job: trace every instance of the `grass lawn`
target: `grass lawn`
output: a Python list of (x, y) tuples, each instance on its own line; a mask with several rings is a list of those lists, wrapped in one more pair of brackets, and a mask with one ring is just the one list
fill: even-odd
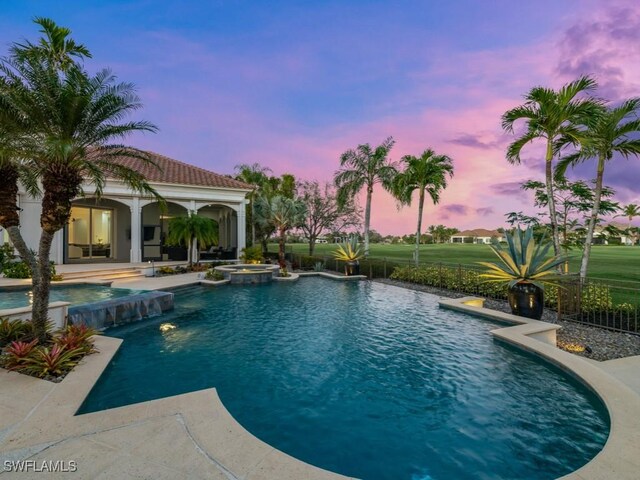
[[(622, 246), (593, 246), (589, 270), (589, 277), (611, 280), (640, 282), (640, 247)], [(421, 262), (435, 262), (469, 264), (479, 261), (492, 261), (497, 259), (487, 245), (462, 244), (435, 244), (421, 246), (420, 256)], [(414, 245), (398, 245), (372, 244), (370, 248), (370, 257), (375, 258), (385, 258), (391, 261), (397, 260), (406, 262), (411, 261)], [(337, 246), (333, 244), (320, 244), (315, 247), (315, 256), (330, 256)], [(570, 253), (570, 268), (572, 272), (578, 272), (580, 259), (580, 251), (576, 249)], [(287, 244), (286, 251), (308, 255), (308, 244)], [(269, 246), (269, 251), (277, 251), (277, 245), (273, 244)]]

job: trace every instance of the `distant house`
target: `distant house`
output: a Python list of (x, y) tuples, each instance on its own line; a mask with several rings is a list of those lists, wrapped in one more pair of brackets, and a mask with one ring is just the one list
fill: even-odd
[(450, 242), (453, 243), (486, 244), (491, 244), (494, 239), (497, 241), (504, 241), (505, 239), (504, 235), (496, 230), (489, 230), (479, 228), (481, 229), (466, 230), (455, 234), (450, 237)]
[[(620, 222), (614, 221), (606, 225), (596, 225), (594, 232), (594, 236), (592, 244), (607, 245), (611, 244), (620, 245), (633, 245), (634, 239), (632, 236), (627, 234), (628, 224)], [(607, 227), (612, 227), (612, 229), (620, 232), (620, 235), (613, 234), (613, 236)]]

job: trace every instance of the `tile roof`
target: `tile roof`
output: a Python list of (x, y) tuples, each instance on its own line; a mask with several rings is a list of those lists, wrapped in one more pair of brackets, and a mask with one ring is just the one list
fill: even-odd
[(451, 236), (462, 237), (500, 237), (504, 236), (496, 230), (489, 230), (480, 228), (480, 229), (467, 230), (457, 233)]
[(254, 187), (245, 183), (226, 176), (215, 173), (202, 168), (179, 161), (154, 152), (146, 151), (150, 158), (159, 168), (157, 168), (136, 158), (126, 157), (119, 157), (113, 160), (114, 161), (130, 168), (143, 174), (148, 181), (154, 182), (211, 187), (242, 189), (250, 190)]

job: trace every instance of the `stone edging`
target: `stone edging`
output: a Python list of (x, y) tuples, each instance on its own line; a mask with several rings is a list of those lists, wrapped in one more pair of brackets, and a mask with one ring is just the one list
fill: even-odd
[(610, 421), (610, 434), (604, 447), (591, 461), (579, 469), (563, 477), (564, 480), (608, 479), (627, 480), (637, 479), (640, 468), (639, 448), (640, 440), (640, 396), (621, 382), (588, 360), (564, 351), (555, 346), (555, 331), (560, 327), (554, 324), (528, 319), (482, 307), (484, 299), (473, 297), (463, 297), (454, 299), (441, 299), (439, 303), (441, 307), (483, 317), (512, 325), (490, 332), (497, 338), (536, 355), (556, 365), (582, 382), (600, 398), (608, 410)]

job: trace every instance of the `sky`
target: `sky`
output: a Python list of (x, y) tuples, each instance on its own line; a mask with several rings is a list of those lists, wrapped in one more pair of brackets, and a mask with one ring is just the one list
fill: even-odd
[[(157, 124), (159, 133), (130, 137), (131, 144), (224, 174), (234, 174), (234, 165), (257, 162), (272, 169), (274, 174), (291, 173), (304, 180), (331, 181), (344, 151), (366, 142), (375, 146), (391, 135), (397, 141), (389, 157), (395, 161), (408, 154), (419, 156), (427, 147), (454, 158), (455, 174), (438, 205), (426, 204), (423, 225), (442, 224), (460, 229), (504, 227), (506, 212), (513, 211), (533, 212), (531, 196), (518, 190), (523, 180), (544, 178), (540, 144), (526, 146), (521, 165), (511, 166), (505, 159), (505, 148), (514, 137), (501, 131), (500, 116), (522, 102), (527, 90), (539, 85), (557, 88), (583, 74), (593, 75), (600, 85), (598, 95), (613, 102), (640, 95), (640, 3), (632, 0), (539, 0), (519, 3), (511, 0), (405, 1), (161, 1), (75, 1), (53, 2), (0, 0), (0, 56), (11, 42), (39, 37), (32, 18), (44, 15), (71, 29), (73, 38), (87, 46), (94, 56), (85, 65), (91, 72), (108, 66), (121, 80), (135, 83), (145, 108), (135, 116)], [(399, 210), (389, 193), (377, 187), (373, 197), (371, 227), (384, 235), (415, 232), (418, 202)], [(607, 168), (604, 182), (615, 189), (620, 203), (640, 203), (640, 159), (614, 159)], [(588, 162), (571, 175), (592, 179), (595, 167)]]

